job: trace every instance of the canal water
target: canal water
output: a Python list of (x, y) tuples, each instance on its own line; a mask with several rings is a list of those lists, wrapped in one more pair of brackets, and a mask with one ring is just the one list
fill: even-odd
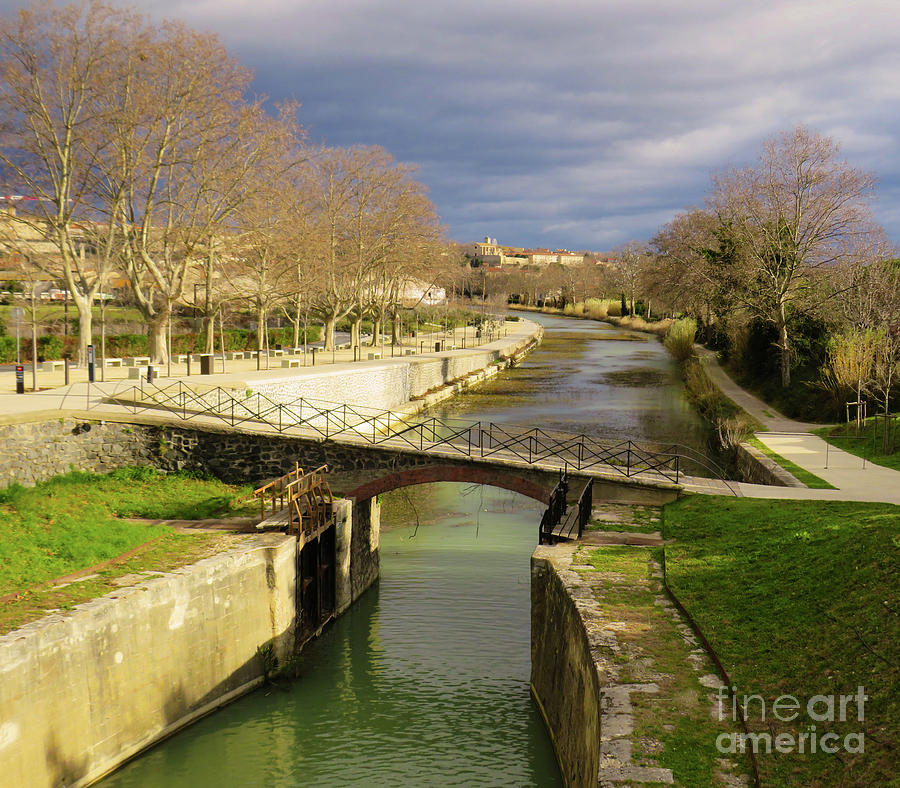
[[(558, 786), (561, 780), (551, 745), (529, 691), (530, 627), (529, 559), (536, 542), (541, 505), (514, 493), (487, 487), (447, 483), (408, 488), (383, 497), (380, 582), (301, 654), (300, 678), (253, 693), (173, 737), (104, 781), (103, 786), (401, 786)], [(538, 316), (546, 329), (544, 344), (519, 366), (444, 408), (445, 415), (619, 437), (686, 443), (703, 451), (708, 434), (684, 398), (675, 366), (655, 338), (589, 322)]]

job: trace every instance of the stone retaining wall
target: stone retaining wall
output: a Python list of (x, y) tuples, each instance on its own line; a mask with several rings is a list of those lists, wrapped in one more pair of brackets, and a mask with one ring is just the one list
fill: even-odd
[[(54, 614), (0, 637), (0, 772), (3, 784), (27, 786), (87, 785), (162, 738), (259, 685), (265, 668), (257, 649), (269, 646), (282, 666), (294, 650), (297, 539), (292, 536), (269, 534), (244, 538), (235, 548), (177, 571), (134, 577), (131, 585), (79, 606), (64, 614)], [(350, 501), (338, 501), (337, 508), (337, 612), (342, 612), (376, 580), (378, 568), (378, 510), (373, 501), (351, 509)]]
[(257, 685), (263, 667), (256, 648), (270, 643), (279, 659), (287, 658), (293, 646), (296, 538), (279, 535), (259, 536), (236, 549), (173, 572), (142, 578), (137, 584), (81, 605), (64, 614), (55, 614), (0, 637), (0, 770), (7, 785), (47, 786), (88, 784), (137, 752), (204, 713)]
[(746, 442), (741, 442), (736, 448), (736, 461), (739, 478), (747, 483), (786, 487), (807, 487), (800, 481), (776, 462), (752, 445)]
[(552, 739), (566, 786), (596, 786), (600, 767), (600, 708), (601, 690), (606, 681), (592, 655), (591, 642), (578, 605), (594, 605), (589, 589), (580, 589), (577, 583), (566, 583), (561, 572), (552, 564), (550, 548), (539, 547), (532, 556), (531, 581), (532, 612), (531, 686)]
[(16, 482), (27, 486), (73, 470), (103, 473), (129, 465), (154, 465), (154, 453), (159, 449), (157, 436), (153, 432), (126, 424), (63, 417), (30, 422), (0, 425), (0, 488)]
[(252, 374), (239, 383), (226, 386), (239, 394), (257, 392), (276, 402), (289, 402), (301, 397), (382, 409), (393, 409), (502, 361), (518, 355), (542, 336), (542, 327), (530, 321), (525, 321), (513, 329), (508, 337), (484, 347), (444, 352), (438, 355), (410, 356), (367, 362), (337, 370), (304, 368), (300, 373), (278, 375), (271, 370), (264, 379)]

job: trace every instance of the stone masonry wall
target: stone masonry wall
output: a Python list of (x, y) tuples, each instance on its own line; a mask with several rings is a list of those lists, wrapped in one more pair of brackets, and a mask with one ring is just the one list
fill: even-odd
[(600, 703), (601, 679), (593, 658), (588, 634), (578, 608), (579, 601), (574, 587), (568, 587), (548, 556), (547, 549), (539, 547), (532, 557), (531, 584), (532, 607), (531, 684), (553, 742), (566, 786), (596, 786), (600, 767)]
[(256, 648), (270, 643), (282, 661), (293, 649), (296, 538), (272, 534), (250, 538), (239, 547), (162, 576), (145, 577), (132, 586), (81, 605), (64, 614), (54, 614), (0, 637), (0, 774), (4, 785), (39, 786), (86, 785), (148, 745), (257, 684), (264, 669)]
[(802, 487), (806, 486), (787, 471), (751, 444), (744, 442), (736, 445), (736, 461), (739, 478), (748, 483), (787, 487)]
[(275, 401), (289, 402), (300, 397), (387, 409), (395, 408), (427, 393), (489, 366), (500, 359), (514, 356), (542, 336), (542, 327), (530, 322), (525, 322), (514, 328), (505, 341), (489, 349), (478, 348), (445, 352), (441, 355), (407, 356), (362, 363), (355, 368), (336, 370), (306, 368), (301, 372), (276, 376), (271, 371), (264, 380), (248, 379), (245, 386), (233, 390), (239, 394), (257, 392)]
[(123, 466), (139, 464), (153, 464), (157, 440), (151, 431), (130, 425), (65, 417), (26, 423), (0, 425), (0, 488), (16, 482), (27, 486), (74, 469), (98, 473), (105, 473)]

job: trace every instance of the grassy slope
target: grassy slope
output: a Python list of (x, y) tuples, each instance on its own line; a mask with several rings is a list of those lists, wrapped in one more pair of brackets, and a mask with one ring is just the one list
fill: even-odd
[[(737, 686), (739, 695), (759, 693), (770, 702), (785, 693), (806, 701), (816, 694), (851, 693), (863, 684), (869, 697), (864, 721), (819, 723), (819, 732), (865, 732), (866, 754), (802, 754), (760, 755), (764, 786), (884, 786), (900, 784), (896, 773), (897, 754), (888, 743), (900, 741), (900, 678), (896, 657), (900, 634), (900, 507), (882, 504), (744, 499), (692, 496), (665, 507), (664, 535), (677, 541), (666, 548), (666, 575), (671, 588), (700, 625)], [(800, 732), (812, 721), (803, 713), (795, 723), (776, 722), (776, 731)]]
[(831, 484), (793, 462), (776, 453), (754, 436), (750, 436), (746, 441), (790, 473), (797, 479), (808, 487), (816, 489), (837, 489)]
[(896, 448), (895, 452), (885, 453), (881, 451), (881, 425), (876, 440), (873, 434), (876, 428), (876, 418), (869, 418), (857, 437), (855, 430), (851, 428), (848, 435), (847, 428), (843, 425), (836, 427), (825, 427), (815, 430), (815, 433), (833, 445), (841, 449), (857, 456), (863, 457), (877, 464), (900, 471), (900, 416), (895, 416), (893, 429), (897, 436), (894, 441)]
[(140, 517), (156, 519), (197, 519), (228, 513), (234, 499), (244, 492), (215, 481), (201, 480), (178, 474), (163, 475), (147, 468), (129, 468), (104, 476), (74, 472), (26, 489), (16, 485), (0, 492), (0, 595), (26, 589), (117, 556), (155, 538), (171, 534), (170, 528), (129, 522), (120, 517)]

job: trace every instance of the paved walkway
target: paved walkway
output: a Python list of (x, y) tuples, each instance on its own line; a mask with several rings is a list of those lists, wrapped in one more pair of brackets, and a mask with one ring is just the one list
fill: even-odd
[[(838, 488), (834, 490), (799, 488), (784, 488), (741, 483), (736, 486), (745, 497), (795, 499), (873, 501), (900, 504), (900, 472), (864, 461), (858, 457), (834, 447), (809, 431), (821, 426), (789, 419), (780, 414), (769, 405), (736, 384), (719, 365), (713, 352), (697, 346), (697, 351), (708, 377), (717, 384), (723, 393), (766, 427), (767, 431), (756, 432), (756, 437), (773, 451)], [(711, 490), (697, 488), (695, 492), (710, 492)]]
[[(472, 327), (444, 332), (422, 332), (415, 337), (405, 338), (403, 346), (394, 347), (386, 342), (372, 346), (364, 345), (354, 351), (344, 337), (339, 337), (343, 349), (332, 351), (322, 351), (321, 342), (309, 344), (309, 352), (273, 351), (270, 357), (233, 359), (231, 351), (223, 359), (217, 349), (213, 375), (200, 376), (200, 360), (193, 360), (189, 370), (186, 360), (154, 367), (162, 383), (167, 379), (183, 379), (196, 385), (208, 384), (219, 385), (234, 379), (258, 379), (278, 374), (295, 374), (304, 369), (316, 375), (324, 369), (344, 369), (355, 368), (376, 358), (385, 360), (406, 358), (411, 355), (434, 355), (435, 344), (442, 344), (443, 353), (458, 349), (474, 349), (488, 346), (533, 325), (529, 320), (516, 323), (505, 323), (496, 331), (477, 338)], [(24, 378), (26, 393), (33, 394), (35, 381), (39, 392), (65, 387), (65, 374), (62, 362), (56, 361), (44, 368), (40, 362), (34, 376), (30, 362), (24, 364)], [(124, 382), (133, 386), (136, 367), (126, 365), (131, 359), (106, 359), (118, 365), (101, 368), (98, 357), (95, 378), (97, 382)], [(0, 393), (14, 393), (17, 386), (13, 365), (4, 365), (0, 372)], [(70, 384), (87, 383), (87, 368), (72, 365), (69, 371)], [(146, 361), (141, 361), (139, 368), (146, 374)]]

